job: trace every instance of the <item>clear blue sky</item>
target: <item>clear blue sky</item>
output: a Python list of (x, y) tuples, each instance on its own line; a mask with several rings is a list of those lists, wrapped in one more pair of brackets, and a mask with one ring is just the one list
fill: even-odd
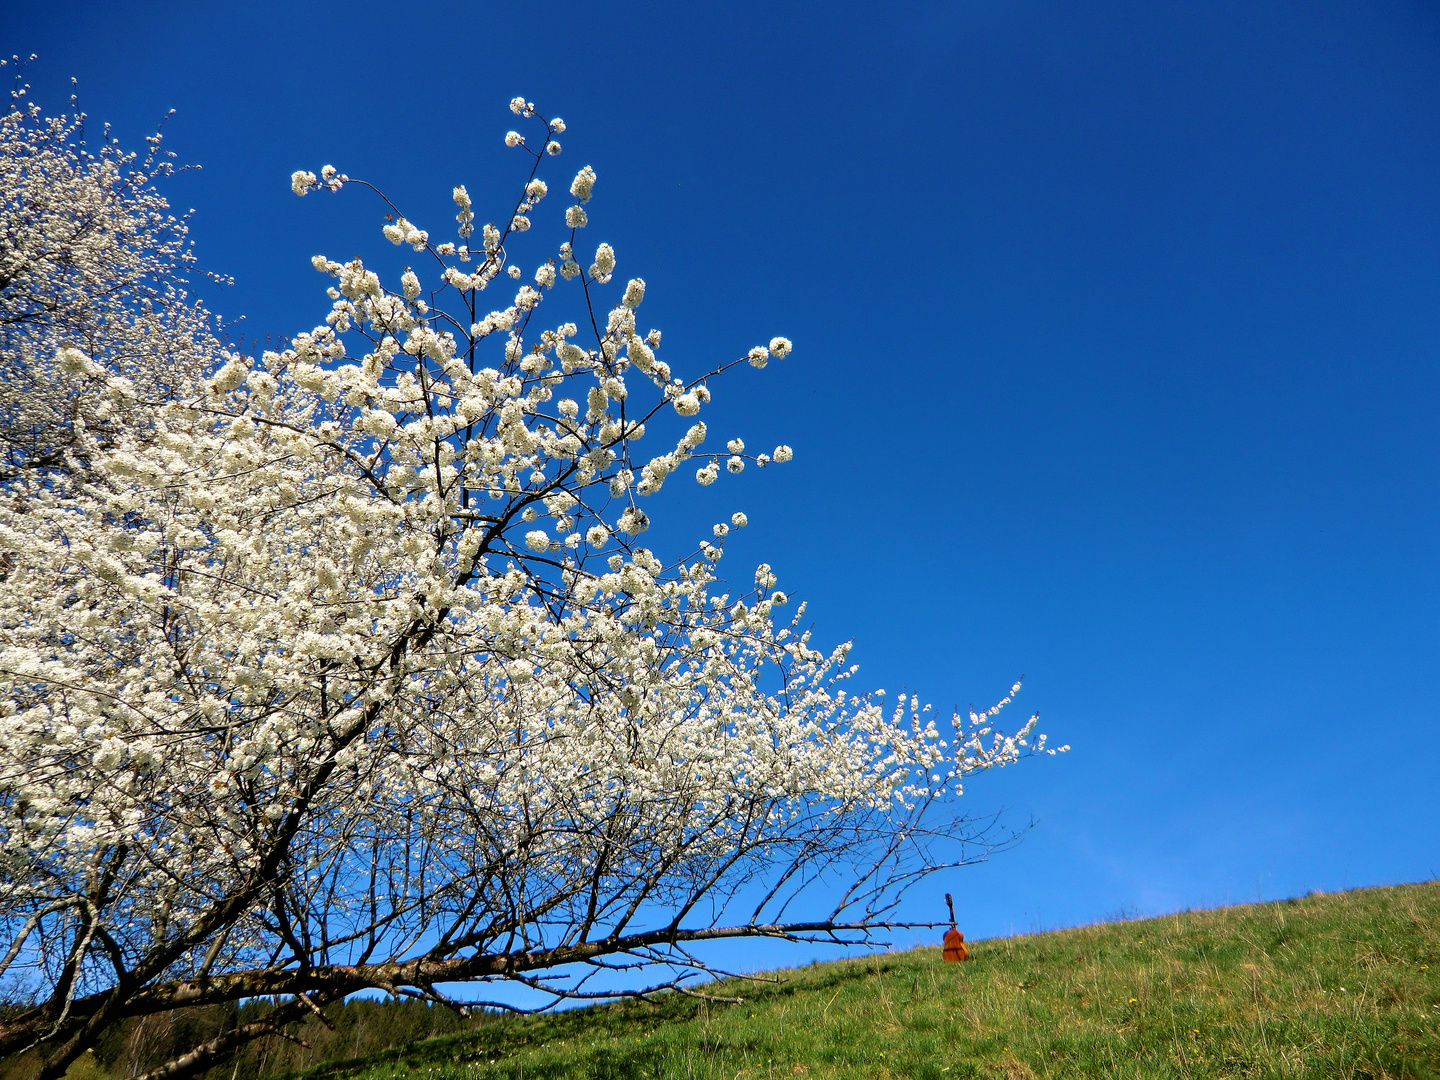
[(791, 594), (808, 599), (820, 641), (853, 639), (866, 684), (915, 691), (941, 706), (990, 703), (1023, 671), (1023, 705), (1074, 752), (972, 783), (970, 804), (1041, 821), (1022, 847), (936, 883), (955, 893), (971, 936), (1440, 875), (1440, 685), (1440, 8), (1424, 2), (893, 2), (870, 4), (114, 4), (6, 4), (0, 49), (41, 57), (28, 71), (41, 103), (59, 110), (76, 75), (85, 108), (133, 147), (172, 106), (167, 146), (201, 166), (166, 189), (177, 205), (196, 208), (193, 232), (203, 264), (237, 279), (205, 299), (259, 337), (310, 328), (328, 307), (308, 257), (376, 250), (380, 209), (359, 190), (299, 201), (287, 189), (291, 170), (329, 164), (374, 181), (436, 235), (449, 226), (451, 184), (468, 183), (484, 221), (521, 163), (499, 143), (516, 93), (567, 119), (566, 153), (541, 172), (555, 183), (590, 161), (600, 174), (588, 238), (616, 244), (621, 274), (647, 278), (646, 324), (664, 328), (667, 359), (681, 372), (787, 333), (797, 352), (760, 375), (744, 368), (707, 415), (715, 435), (796, 447), (795, 463), (670, 499), (689, 536), (736, 507), (752, 519), (728, 559), (772, 562)]

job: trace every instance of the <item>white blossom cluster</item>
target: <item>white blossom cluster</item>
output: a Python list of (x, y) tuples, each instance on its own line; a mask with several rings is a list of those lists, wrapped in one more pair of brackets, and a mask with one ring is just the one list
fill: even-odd
[[(682, 377), (661, 356), (661, 334), (638, 323), (647, 283), (631, 277), (599, 303), (619, 258), (605, 242), (586, 260), (575, 245), (598, 179), (587, 165), (570, 182), (569, 238), (517, 286), (515, 243), (551, 186), (536, 175), (565, 127), (517, 97), (510, 107), (544, 135), (505, 140), (534, 159), (514, 209), (479, 229), (466, 188), (454, 188), (459, 238), (441, 243), (395, 212), (382, 233), (426, 257), (391, 286), (360, 260), (314, 259), (333, 301), (324, 322), (259, 357), (219, 350), (203, 377), (181, 363), (176, 387), (115, 376), (104, 334), (5, 357), (46, 380), (58, 364), (83, 415), (123, 417), (99, 438), (87, 420), (73, 425), (86, 482), (59, 486), (21, 461), (0, 504), (0, 910), (22, 961), (29, 956), (83, 1019), (89, 990), (211, 973), (249, 973), (213, 993), (278, 993), (315, 964), (347, 965), (348, 991), (401, 977), (379, 963), (419, 957), (450, 977), (490, 977), (487, 957), (621, 939), (657, 903), (685, 916), (698, 898), (781, 858), (812, 869), (878, 839), (883, 845), (970, 772), (1008, 764), (1027, 751), (1034, 720), (1013, 736), (991, 730), (994, 709), (944, 731), (915, 698), (849, 693), (848, 647), (815, 649), (768, 563), (733, 592), (717, 576), (728, 534), (748, 521), (738, 511), (683, 558), (667, 560), (640, 544), (666, 481), (689, 467), (700, 483), (793, 457), (788, 445), (752, 455), (740, 438), (706, 451), (711, 385), (731, 367), (787, 358), (786, 337)], [(295, 192), (361, 183), (329, 169), (294, 174)], [(543, 317), (568, 281), (574, 317)], [(141, 336), (135, 346), (169, 372), (164, 344)], [(34, 125), (22, 110), (5, 137)]]
[(153, 184), (175, 171), (158, 135), (151, 137), (145, 157), (121, 151), (105, 129), (93, 150), (84, 140), (84, 114), (46, 117), (22, 84), (12, 91), (8, 110), (0, 118), (0, 440), (0, 481), (14, 481), (23, 471), (59, 484), (86, 467), (88, 449), (105, 445), (121, 427), (137, 428), (131, 401), (164, 397), (206, 368), (217, 348), (208, 313), (187, 295), (185, 275), (193, 263), (184, 217), (177, 217)]

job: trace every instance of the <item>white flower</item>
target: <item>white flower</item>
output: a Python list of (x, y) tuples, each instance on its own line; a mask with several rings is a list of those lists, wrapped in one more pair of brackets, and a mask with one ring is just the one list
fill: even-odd
[[(232, 359), (213, 375), (209, 381), (210, 386), (214, 392), (223, 394), (231, 392), (240, 386), (245, 380), (247, 373), (246, 365), (237, 359)], [(76, 353), (73, 349), (69, 352)]]
[(522, 97), (517, 96), (511, 100), (509, 107), (511, 111), (517, 115), (528, 115), (533, 109), (533, 105), (529, 103)]
[(84, 353), (72, 346), (63, 346), (56, 351), (56, 359), (67, 374), (100, 374), (100, 369)]
[(315, 572), (317, 584), (321, 587), (327, 589), (334, 589), (339, 583), (336, 566), (330, 559), (322, 557), (316, 561)]
[(522, 136), (517, 132), (512, 130), (507, 133), (504, 140), (507, 147), (515, 147), (521, 145), (524, 141)]
[[(586, 361), (587, 355), (584, 350), (570, 342), (566, 341), (557, 346), (556, 352), (567, 371), (572, 369)], [(592, 387), (589, 391), (587, 397), (593, 403), (597, 394), (603, 399), (605, 393), (597, 387)], [(599, 408), (603, 410), (603, 403)]]
[(535, 551), (540, 552), (548, 550), (550, 539), (546, 532), (540, 529), (528, 531), (525, 535), (525, 540), (526, 546)]
[(517, 214), (512, 218), (511, 229), (517, 232), (522, 232), (526, 231), (531, 227), (531, 223), (527, 216), (521, 214)]
[(556, 271), (553, 263), (546, 262), (538, 268), (535, 275), (535, 280), (537, 284), (543, 287), (548, 288), (554, 285), (556, 278)]
[(622, 513), (616, 524), (619, 530), (631, 535), (635, 535), (649, 528), (649, 520), (647, 515), (637, 508), (631, 507)]
[(601, 243), (597, 249), (595, 260), (590, 269), (591, 276), (602, 283), (608, 281), (615, 267), (616, 262), (613, 248), (607, 243)]
[(644, 373), (658, 375), (656, 368), (654, 353), (638, 338), (632, 337), (627, 344), (627, 354), (631, 362)]
[(366, 433), (378, 438), (387, 439), (393, 436), (398, 427), (393, 415), (384, 411), (375, 411), (368, 414), (363, 421), (363, 429)]
[(731, 521), (732, 525), (738, 528), (745, 527), (748, 523), (748, 519), (745, 513), (741, 512), (735, 512), (732, 516)]
[(775, 607), (784, 607), (788, 602), (788, 595), (782, 591), (776, 591), (770, 595), (770, 603)]
[(716, 480), (718, 475), (718, 471), (714, 462), (712, 462), (697, 470), (696, 475), (697, 482), (703, 486), (708, 486)]
[(407, 269), (401, 276), (401, 282), (404, 295), (407, 300), (414, 300), (421, 293), (421, 286), (417, 275), (411, 270)]
[(766, 348), (762, 346), (756, 346), (747, 353), (749, 363), (756, 368), (764, 368), (768, 362), (769, 354)]
[(551, 156), (557, 156), (561, 151), (561, 146), (559, 142), (551, 140), (546, 146), (544, 151)]
[(518, 265), (511, 264), (506, 271), (508, 276), (517, 281), (521, 276), (522, 272)]
[(778, 336), (771, 339), (769, 346), (769, 353), (776, 358), (784, 358), (793, 348), (792, 342), (787, 338)]
[(793, 449), (787, 445), (781, 445), (776, 447), (773, 453), (773, 460), (777, 463), (782, 463), (789, 462), (793, 457)]
[(291, 182), (292, 191), (299, 196), (303, 196), (318, 183), (317, 178), (313, 172), (300, 170), (292, 173)]
[(745, 461), (740, 456), (732, 456), (727, 460), (726, 465), (727, 470), (733, 474), (739, 474), (745, 469)]
[(593, 547), (599, 547), (604, 545), (609, 538), (609, 531), (602, 525), (597, 524), (593, 526), (586, 532), (585, 537), (587, 543)]
[(693, 393), (686, 393), (675, 398), (672, 404), (676, 412), (683, 417), (692, 417), (700, 410), (700, 403), (698, 397)]
[(588, 218), (584, 209), (578, 205), (574, 205), (566, 209), (565, 216), (565, 222), (568, 227), (575, 228), (579, 228), (583, 227), (587, 224)]
[(627, 307), (632, 309), (639, 306), (643, 300), (646, 286), (643, 279), (636, 278), (630, 280), (627, 284), (622, 303)]
[(732, 454), (740, 454), (744, 452), (745, 446), (743, 440), (739, 438), (731, 439), (727, 444), (727, 450)]
[(566, 130), (566, 126), (564, 122), (561, 118), (557, 117), (550, 120), (549, 127), (553, 133), (558, 134), (562, 133)]
[(542, 180), (537, 178), (528, 182), (525, 189), (527, 199), (534, 203), (540, 201), (548, 192), (548, 185)]
[(586, 165), (576, 175), (570, 188), (570, 193), (583, 203), (588, 202), (592, 194), (597, 175), (590, 165)]
[(767, 590), (773, 587), (777, 579), (771, 567), (768, 563), (761, 563), (757, 568), (754, 579), (757, 586)]

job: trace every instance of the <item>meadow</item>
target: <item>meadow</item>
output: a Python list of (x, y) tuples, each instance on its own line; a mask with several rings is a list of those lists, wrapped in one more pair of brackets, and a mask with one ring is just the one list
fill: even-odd
[(1372, 1080), (1440, 1077), (1440, 883), (1430, 882), (1199, 911), (975, 942), (969, 964), (942, 964), (938, 947), (874, 955), (773, 973), (777, 981), (721, 983), (715, 992), (744, 996), (742, 1005), (716, 1005), (679, 997), (486, 1023), (464, 1032), (304, 1071), (302, 1080), (540, 1080), (544, 1078), (674, 1078), (724, 1080), (804, 1076), (846, 1078), (1189, 1078), (1256, 1077)]

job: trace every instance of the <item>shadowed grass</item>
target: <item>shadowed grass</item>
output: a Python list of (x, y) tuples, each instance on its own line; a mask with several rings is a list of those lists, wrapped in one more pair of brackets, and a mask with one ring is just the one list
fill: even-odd
[(489, 1024), (480, 1029), (351, 1062), (336, 1063), (301, 1074), (309, 1080), (466, 1080), (568, 1078), (906, 1077), (925, 1078), (1135, 1077), (1440, 1078), (1440, 882), (1363, 890), (977, 942), (970, 964), (942, 965), (938, 947), (846, 960), (785, 972), (780, 985), (730, 983), (720, 989), (747, 998), (742, 1006), (709, 1005), (672, 995), (654, 1004), (626, 1004)]

